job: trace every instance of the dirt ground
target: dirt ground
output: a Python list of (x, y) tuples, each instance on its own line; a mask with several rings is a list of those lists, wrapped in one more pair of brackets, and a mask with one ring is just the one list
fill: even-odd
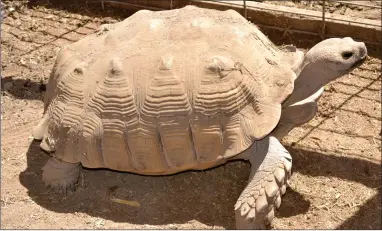
[[(48, 155), (40, 150), (37, 142), (33, 142), (30, 137), (32, 127), (38, 123), (43, 111), (42, 99), (49, 74), (59, 47), (69, 44), (94, 31), (100, 24), (118, 21), (128, 16), (131, 12), (107, 9), (103, 11), (78, 5), (74, 7), (42, 2), (36, 5), (16, 1), (7, 4), (7, 14), (1, 25), (2, 92), (1, 103), (2, 134), (1, 139), (1, 229), (199, 229), (234, 229), (234, 217), (233, 208), (237, 198), (245, 186), (249, 175), (249, 163), (235, 161), (208, 171), (194, 171), (163, 177), (152, 177), (102, 170), (83, 170), (78, 190), (66, 196), (57, 195), (46, 190), (41, 180), (41, 168), (48, 159)], [(277, 229), (381, 229), (381, 61), (380, 57), (371, 58), (363, 66), (326, 87), (324, 95), (319, 102), (321, 110), (310, 123), (292, 131), (283, 141), (293, 157), (293, 173), (290, 187), (282, 200), (281, 208), (277, 212), (272, 228)], [(113, 202), (112, 197), (139, 202), (140, 207)]]

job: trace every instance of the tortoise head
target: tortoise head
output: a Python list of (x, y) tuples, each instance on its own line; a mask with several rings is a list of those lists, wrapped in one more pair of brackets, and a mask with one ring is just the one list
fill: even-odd
[(313, 66), (312, 71), (317, 71), (318, 68), (320, 68), (320, 72), (324, 72), (327, 74), (322, 77), (329, 81), (331, 81), (348, 73), (355, 68), (359, 66), (366, 60), (367, 54), (367, 49), (364, 43), (355, 41), (349, 37), (343, 38), (333, 38), (327, 39), (319, 43), (309, 50), (306, 55), (304, 61), (304, 65), (307, 66), (308, 65)]
[(297, 73), (297, 77), (295, 81), (294, 90), (290, 97), (284, 102), (285, 106), (293, 104), (307, 98), (319, 90), (325, 85), (334, 80), (344, 75), (349, 73), (354, 69), (360, 66), (367, 59), (367, 48), (363, 42), (357, 42), (348, 36), (344, 38), (333, 38), (327, 39), (317, 44), (306, 53), (303, 61)]

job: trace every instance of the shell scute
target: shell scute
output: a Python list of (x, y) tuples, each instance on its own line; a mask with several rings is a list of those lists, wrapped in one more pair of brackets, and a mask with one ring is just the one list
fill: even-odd
[(132, 159), (135, 169), (140, 171), (149, 173), (153, 174), (157, 174), (161, 173), (165, 171), (167, 166), (166, 167), (165, 161), (161, 152), (161, 147), (160, 138), (156, 126), (144, 122), (146, 121), (131, 120), (127, 126), (127, 140), (130, 150), (133, 154)]
[(222, 139), (221, 125), (218, 121), (198, 120), (190, 121), (190, 126), (192, 131), (192, 135), (195, 149), (197, 156), (197, 160), (200, 162), (209, 162), (216, 161), (216, 159), (221, 158), (223, 146)]
[[(78, 144), (78, 151), (76, 154), (79, 160), (85, 167), (94, 168), (100, 167), (104, 167), (105, 165), (103, 158), (102, 148), (101, 143), (101, 136), (103, 132), (102, 121), (95, 113), (91, 112), (87, 112), (86, 115), (87, 115), (82, 121), (82, 123), (79, 129)], [(66, 156), (58, 156), (63, 159), (66, 159)]]
[(191, 131), (187, 120), (179, 123), (168, 123), (159, 125), (159, 130), (164, 154), (167, 162), (170, 167), (175, 169), (187, 168), (192, 167), (195, 163), (196, 159), (196, 154), (193, 147)]

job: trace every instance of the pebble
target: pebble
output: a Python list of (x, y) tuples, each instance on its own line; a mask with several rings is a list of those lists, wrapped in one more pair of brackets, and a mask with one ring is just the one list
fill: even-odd
[(341, 3), (337, 2), (333, 5), (336, 7), (339, 8), (343, 5)]
[(289, 7), (295, 7), (295, 4), (292, 2), (286, 2), (285, 5)]

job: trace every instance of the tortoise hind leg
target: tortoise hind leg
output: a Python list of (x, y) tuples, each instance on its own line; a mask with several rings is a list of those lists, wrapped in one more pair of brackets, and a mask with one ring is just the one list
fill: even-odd
[(35, 140), (43, 140), (44, 136), (47, 132), (48, 126), (49, 115), (46, 113), (40, 121), (37, 126), (34, 127), (32, 131), (32, 135)]
[(292, 158), (288, 152), (276, 138), (272, 137), (267, 137), (262, 140), (256, 142), (254, 149), (252, 149), (249, 159), (251, 163), (251, 172), (248, 184), (240, 196), (235, 206), (236, 226), (237, 229), (263, 229), (272, 222), (275, 209), (279, 208), (281, 203), (281, 196), (286, 192), (287, 182), (291, 174)]
[(47, 162), (43, 168), (42, 179), (46, 186), (49, 186), (60, 191), (66, 192), (68, 190), (74, 190), (75, 186), (79, 179), (80, 171), (80, 163), (70, 163), (58, 160), (52, 156)]

